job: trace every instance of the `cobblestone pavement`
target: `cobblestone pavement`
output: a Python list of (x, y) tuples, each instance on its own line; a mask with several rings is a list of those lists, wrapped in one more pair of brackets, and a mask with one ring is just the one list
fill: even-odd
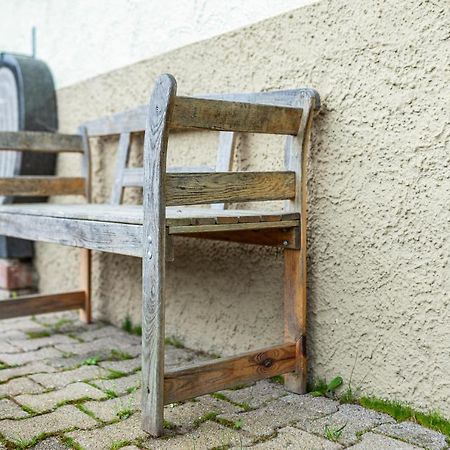
[[(330, 399), (305, 395), (301, 396), (287, 393), (281, 385), (271, 381), (263, 381), (240, 389), (224, 391), (166, 407), (166, 435), (160, 439), (149, 438), (140, 428), (139, 398), (140, 372), (140, 338), (109, 325), (98, 323), (87, 326), (80, 323), (75, 314), (65, 313), (0, 321), (0, 450), (31, 448), (38, 450), (87, 449), (105, 450), (168, 449), (275, 449), (330, 450), (348, 448), (357, 450), (380, 449), (409, 450), (423, 448), (435, 450), (448, 448), (444, 435), (409, 422), (398, 423), (389, 416), (354, 405), (342, 405)], [(172, 367), (207, 358), (203, 353), (167, 345), (167, 366)]]

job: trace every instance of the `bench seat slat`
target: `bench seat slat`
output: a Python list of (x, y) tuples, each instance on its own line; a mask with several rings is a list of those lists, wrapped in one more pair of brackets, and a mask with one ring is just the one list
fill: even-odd
[[(80, 204), (60, 204), (37, 203), (29, 204), (0, 205), (0, 216), (4, 213), (22, 215), (40, 216), (73, 219), (111, 222), (142, 225), (143, 221), (143, 207), (139, 205)], [(226, 210), (212, 210), (208, 208), (192, 207), (167, 207), (166, 212), (166, 222), (168, 226), (179, 225), (224, 224), (230, 224), (254, 222), (276, 222), (286, 220), (298, 220), (300, 216), (296, 213), (279, 211), (230, 209)]]
[[(38, 203), (28, 204), (0, 205), (0, 235), (4, 235), (39, 241), (49, 242), (78, 247), (133, 256), (142, 256), (142, 239), (143, 207), (135, 205), (83, 204), (59, 204)], [(213, 210), (205, 208), (179, 207), (169, 207), (166, 211), (166, 223), (170, 234), (198, 233), (203, 232), (295, 227), (299, 225), (299, 214), (279, 211), (235, 210)]]

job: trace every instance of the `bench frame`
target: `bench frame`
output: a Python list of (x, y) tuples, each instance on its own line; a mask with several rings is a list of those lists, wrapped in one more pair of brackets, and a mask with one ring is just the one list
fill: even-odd
[[(113, 190), (112, 203), (120, 203), (124, 186), (143, 185), (143, 205), (144, 217), (142, 242), (143, 286), (142, 318), (142, 425), (144, 430), (157, 437), (163, 433), (163, 405), (277, 375), (284, 375), (286, 389), (301, 394), (306, 392), (307, 370), (306, 339), (307, 293), (307, 234), (307, 162), (313, 116), (319, 107), (318, 93), (310, 88), (257, 94), (226, 94), (193, 98), (176, 96), (176, 81), (171, 75), (163, 75), (157, 80), (148, 109), (139, 108), (132, 113), (121, 113), (112, 117), (110, 122), (89, 122), (80, 127), (78, 136), (50, 135), (31, 133), (0, 133), (0, 150), (41, 151), (81, 151), (83, 155), (83, 178), (63, 181), (57, 177), (47, 180), (37, 177), (32, 180), (23, 180), (30, 188), (19, 190), (19, 194), (49, 195), (57, 185), (65, 192), (82, 194), (91, 202), (91, 172), (89, 135), (120, 134), (118, 171), (123, 175)], [(181, 234), (185, 236), (283, 247), (284, 253), (284, 343), (239, 355), (166, 372), (164, 368), (164, 344), (165, 262), (170, 253), (168, 236)], [(231, 173), (173, 174), (167, 172), (166, 167), (168, 137), (171, 130), (201, 128), (230, 132), (252, 132), (286, 134), (285, 157), (286, 172), (269, 173), (265, 178), (252, 174), (257, 181), (247, 189), (245, 184), (226, 193), (219, 187), (240, 179)], [(209, 203), (220, 209), (226, 202), (267, 200), (285, 197), (287, 211), (301, 216), (285, 225), (271, 224), (260, 229), (255, 223), (213, 225), (199, 224), (194, 227), (166, 227), (166, 205)], [(81, 287), (79, 291), (61, 294), (28, 296), (0, 303), (0, 318), (80, 308), (82, 321), (91, 322), (91, 249), (105, 250), (92, 243), (81, 249)], [(146, 120), (145, 133), (143, 182), (124, 184), (123, 174), (129, 148), (130, 133), (141, 132), (144, 116)], [(21, 235), (21, 231), (14, 225), (3, 224), (0, 214), (0, 234)], [(0, 181), (0, 191), (17, 188), (16, 181), (5, 179)], [(177, 189), (181, 182), (184, 189)], [(266, 178), (270, 184), (264, 186)], [(83, 247), (82, 243), (72, 244)]]

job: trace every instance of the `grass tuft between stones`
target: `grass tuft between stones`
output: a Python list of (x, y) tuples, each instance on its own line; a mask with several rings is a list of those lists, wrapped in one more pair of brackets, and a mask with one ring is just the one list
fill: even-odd
[(446, 436), (448, 441), (450, 438), (450, 421), (444, 418), (441, 414), (437, 412), (424, 413), (415, 410), (410, 406), (397, 401), (393, 401), (381, 399), (374, 397), (361, 397), (358, 402), (362, 406), (379, 412), (388, 414), (398, 421), (402, 421), (409, 420), (430, 429), (440, 432)]
[(139, 325), (133, 325), (133, 324), (130, 317), (128, 315), (124, 320), (122, 324), (122, 329), (127, 332), (134, 335), (141, 336), (142, 334), (142, 327)]
[(43, 331), (30, 331), (26, 332), (26, 336), (27, 335), (29, 339), (35, 339), (47, 337), (51, 336), (51, 334), (50, 332), (46, 330), (41, 330)]
[(132, 444), (132, 441), (128, 440), (123, 440), (121, 441), (115, 441), (111, 446), (110, 450), (119, 450), (119, 449)]
[(220, 400), (225, 401), (233, 405), (237, 406), (241, 408), (246, 412), (251, 411), (254, 409), (246, 402), (236, 402), (232, 400), (224, 394), (220, 392), (215, 392), (210, 394), (210, 396), (216, 399)]
[(72, 438), (68, 436), (63, 436), (61, 439), (64, 445), (74, 450), (83, 450), (85, 449)]
[(185, 348), (185, 346), (182, 342), (181, 340), (174, 336), (169, 336), (165, 338), (165, 344), (168, 345), (181, 349)]

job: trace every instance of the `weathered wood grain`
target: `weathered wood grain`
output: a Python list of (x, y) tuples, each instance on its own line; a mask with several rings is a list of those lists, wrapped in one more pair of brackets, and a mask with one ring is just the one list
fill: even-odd
[[(123, 177), (122, 182), (123, 187), (142, 187), (144, 182), (144, 168), (126, 168), (123, 173)], [(176, 166), (167, 168), (167, 173), (177, 173), (184, 172), (188, 173), (207, 172), (212, 172), (215, 170), (207, 166), (183, 167)]]
[(299, 238), (299, 227), (293, 227), (289, 228), (273, 228), (256, 230), (254, 229), (242, 229), (234, 231), (202, 232), (180, 234), (184, 237), (190, 237), (203, 239), (224, 241), (257, 245), (270, 246), (295, 249), (300, 247)]
[(166, 202), (167, 206), (205, 204), (223, 202), (240, 202), (287, 199), (295, 196), (295, 172), (226, 172), (222, 173), (166, 174)]
[(284, 302), (284, 333), (286, 341), (297, 343), (297, 363), (295, 372), (285, 376), (285, 385), (288, 390), (301, 394), (306, 393), (307, 373), (306, 334), (307, 326), (307, 181), (307, 168), (311, 129), (317, 95), (307, 95), (301, 94), (296, 101), (304, 111), (297, 136), (287, 138), (285, 150), (285, 168), (296, 172), (296, 196), (286, 203), (287, 209), (291, 211), (300, 211), (300, 250), (284, 250), (284, 285), (285, 289)]
[(148, 114), (148, 105), (142, 105), (135, 108), (113, 114), (84, 122), (83, 125), (87, 128), (89, 136), (98, 136), (119, 135), (123, 133), (143, 133), (145, 129), (145, 126)]
[(0, 213), (0, 235), (4, 235), (37, 241), (47, 242), (101, 251), (134, 256), (142, 256), (142, 226), (122, 223), (104, 222), (36, 216), (31, 215)]
[(173, 129), (200, 128), (221, 131), (235, 131), (256, 133), (295, 135), (298, 131), (300, 120), (302, 113), (301, 109), (289, 107), (253, 104), (249, 103), (217, 100), (210, 100), (178, 96), (175, 100), (174, 111), (169, 125)]
[(232, 223), (204, 225), (177, 225), (169, 226), (169, 234), (199, 233), (228, 231), (251, 230), (255, 230), (275, 228), (295, 227), (299, 225), (299, 220), (293, 220), (289, 221), (265, 222), (237, 223)]
[(31, 295), (9, 300), (2, 300), (0, 303), (0, 319), (4, 319), (22, 316), (77, 309), (82, 308), (85, 302), (85, 291), (74, 291), (45, 295)]
[(91, 150), (90, 145), (89, 138), (86, 127), (81, 126), (77, 129), (81, 137), (83, 149), (82, 165), (81, 169), (82, 175), (85, 179), (85, 193), (86, 201), (90, 204), (92, 197), (92, 169)]
[[(125, 172), (127, 172), (127, 165), (129, 156), (130, 140), (130, 133), (121, 133), (119, 140), (117, 155), (116, 160), (116, 173), (113, 186), (111, 197), (111, 204), (117, 205), (122, 202), (123, 194), (123, 187), (127, 185), (124, 184), (125, 176)], [(143, 180), (143, 168), (142, 171), (142, 182)]]
[(164, 316), (166, 241), (166, 216), (165, 180), (166, 172), (167, 146), (169, 133), (169, 124), (173, 110), (176, 88), (176, 81), (171, 75), (163, 75), (158, 78), (151, 97), (145, 135), (144, 150), (144, 183), (143, 194), (144, 198), (143, 269), (142, 333), (142, 426), (145, 431), (155, 436), (163, 434), (163, 409), (164, 363), (164, 338), (165, 320)]
[(11, 196), (45, 196), (68, 195), (85, 195), (85, 178), (75, 177), (37, 176), (19, 176), (8, 178), (0, 178), (0, 195)]
[(56, 153), (61, 152), (74, 152), (83, 153), (83, 149), (82, 140), (80, 135), (75, 135), (56, 133), (26, 131), (22, 131), (18, 132), (0, 132), (0, 150), (30, 151)]
[[(19, 215), (51, 217), (82, 220), (89, 220), (105, 222), (125, 223), (143, 225), (143, 205), (80, 204), (34, 203), (30, 204), (0, 205), (0, 218), (3, 213)], [(213, 210), (201, 207), (167, 207), (166, 212), (166, 226), (210, 224), (232, 224), (256, 222), (272, 222), (297, 220), (301, 217), (299, 213), (293, 212), (258, 210), (239, 210), (235, 209), (225, 210)]]
[(295, 367), (295, 344), (285, 344), (271, 347), (228, 358), (224, 358), (165, 373), (164, 382), (164, 403), (167, 404), (184, 400), (208, 393), (267, 378), (292, 371)]
[(80, 311), (80, 320), (83, 322), (88, 324), (92, 322), (92, 311), (91, 296), (92, 274), (91, 272), (92, 268), (91, 254), (91, 250), (82, 248), (80, 251), (80, 282), (81, 288), (85, 295), (83, 305)]
[[(232, 170), (232, 166), (234, 157), (236, 140), (236, 133), (232, 132), (221, 132), (219, 135), (219, 143), (217, 155), (216, 165), (215, 172), (228, 172)], [(222, 210), (226, 208), (226, 203), (217, 203), (215, 204), (211, 204), (211, 208), (214, 209)]]
[[(298, 102), (299, 97), (303, 96), (315, 98), (315, 108), (319, 110), (320, 104), (320, 98), (316, 90), (308, 88), (293, 89), (269, 92), (247, 93), (199, 94), (193, 97), (200, 99), (207, 99), (231, 101), (250, 103), (256, 103), (268, 105), (294, 107), (299, 107)], [(123, 132), (138, 133), (143, 133), (148, 112), (148, 105), (141, 105), (141, 106), (111, 115), (85, 122), (83, 125), (87, 127), (90, 136), (102, 136), (120, 134)]]

